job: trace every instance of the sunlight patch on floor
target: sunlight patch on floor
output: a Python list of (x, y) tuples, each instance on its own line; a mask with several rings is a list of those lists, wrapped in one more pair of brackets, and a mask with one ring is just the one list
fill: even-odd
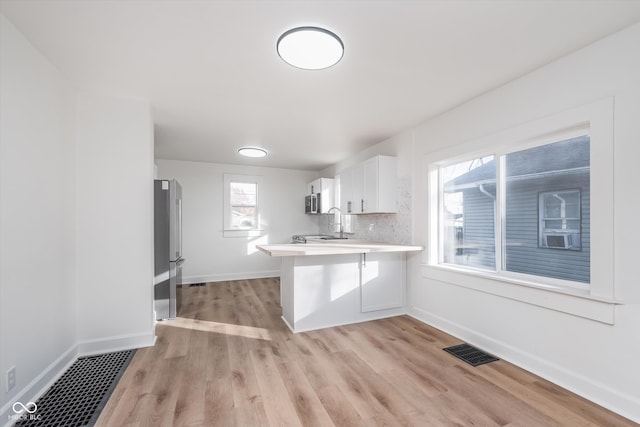
[(201, 320), (184, 318), (177, 318), (164, 321), (160, 324), (172, 327), (216, 333), (247, 338), (264, 340), (268, 341), (272, 341), (270, 333), (268, 329), (249, 326), (232, 324)]

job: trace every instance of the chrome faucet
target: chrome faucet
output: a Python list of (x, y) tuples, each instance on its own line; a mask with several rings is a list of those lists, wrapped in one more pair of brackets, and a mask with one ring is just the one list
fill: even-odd
[(340, 209), (337, 207), (332, 207), (326, 212), (331, 214), (332, 210), (336, 210), (339, 214), (339, 237), (340, 239), (344, 239), (344, 231), (342, 221), (342, 217)]

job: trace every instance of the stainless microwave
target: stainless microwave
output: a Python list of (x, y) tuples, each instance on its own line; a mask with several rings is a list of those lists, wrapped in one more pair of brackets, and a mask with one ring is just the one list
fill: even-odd
[(321, 201), (320, 193), (316, 193), (305, 196), (305, 214), (319, 214), (321, 211), (320, 203)]

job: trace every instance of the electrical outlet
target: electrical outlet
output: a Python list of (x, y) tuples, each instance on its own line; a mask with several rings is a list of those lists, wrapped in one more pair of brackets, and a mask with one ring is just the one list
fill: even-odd
[(8, 380), (6, 381), (7, 389), (6, 391), (8, 392), (13, 389), (16, 385), (16, 370), (14, 365), (7, 370), (6, 379)]

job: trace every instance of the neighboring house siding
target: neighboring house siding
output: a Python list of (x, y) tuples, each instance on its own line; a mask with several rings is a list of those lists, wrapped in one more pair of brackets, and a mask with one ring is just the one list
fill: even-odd
[[(464, 216), (462, 261), (459, 263), (473, 267), (495, 269), (495, 233), (494, 200), (487, 195), (475, 188), (464, 191), (464, 196), (463, 203), (465, 215)], [(495, 197), (495, 184), (491, 189), (487, 191)]]
[[(511, 197), (506, 204), (505, 239), (506, 243), (505, 254), (505, 267), (507, 271), (541, 275), (551, 275), (557, 278), (574, 281), (589, 283), (590, 279), (590, 210), (590, 194), (588, 177), (574, 176), (576, 177), (563, 177), (558, 183), (551, 179), (541, 179), (511, 184), (507, 192)], [(559, 191), (569, 189), (581, 189), (582, 223), (582, 251), (560, 249), (542, 248), (538, 246), (538, 196), (540, 191)]]
[[(577, 175), (572, 177), (534, 179), (508, 184), (507, 194), (504, 238), (506, 243), (504, 256), (505, 270), (514, 272), (546, 276), (567, 280), (590, 283), (590, 196), (588, 176)], [(569, 190), (567, 189), (581, 189), (581, 229), (582, 247), (581, 251), (539, 247), (539, 232), (538, 201), (540, 192)], [(485, 269), (495, 269), (495, 248), (494, 201), (475, 187), (464, 191), (464, 206), (463, 249), (458, 257), (458, 264)], [(485, 189), (495, 198), (495, 185)]]

